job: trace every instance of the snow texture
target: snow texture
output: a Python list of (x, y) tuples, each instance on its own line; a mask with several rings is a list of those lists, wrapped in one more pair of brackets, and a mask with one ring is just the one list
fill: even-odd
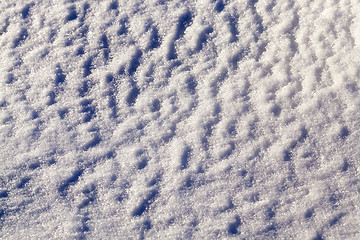
[(0, 239), (310, 239), (360, 239), (360, 110), (359, 82), (360, 75), (360, 0), (354, 0), (137, 0), (1, 0), (0, 8)]

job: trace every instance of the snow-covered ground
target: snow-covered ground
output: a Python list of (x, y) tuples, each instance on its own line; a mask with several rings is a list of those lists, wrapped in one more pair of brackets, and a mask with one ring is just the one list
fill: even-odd
[(315, 239), (360, 239), (360, 97), (359, 93), (360, 67), (360, 0), (354, 0), (57, 0), (0, 0), (0, 239)]

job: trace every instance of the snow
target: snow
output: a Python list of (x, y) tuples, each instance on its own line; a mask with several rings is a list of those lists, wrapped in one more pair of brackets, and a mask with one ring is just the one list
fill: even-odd
[(322, 1), (262, 0), (235, 1), (225, 0), (135, 0), (129, 1), (65, 0), (61, 1), (27, 0), (3, 0), (0, 4), (0, 239), (317, 239), (360, 239), (360, 180), (359, 176), (360, 112), (359, 80), (360, 76), (360, 3), (355, 0)]

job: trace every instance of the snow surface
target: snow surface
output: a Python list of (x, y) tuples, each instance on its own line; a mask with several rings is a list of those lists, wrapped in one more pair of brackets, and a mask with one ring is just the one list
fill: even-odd
[(360, 239), (360, 133), (359, 90), (360, 68), (360, 0), (354, 0), (216, 0), (118, 0), (0, 0), (0, 239), (315, 239)]

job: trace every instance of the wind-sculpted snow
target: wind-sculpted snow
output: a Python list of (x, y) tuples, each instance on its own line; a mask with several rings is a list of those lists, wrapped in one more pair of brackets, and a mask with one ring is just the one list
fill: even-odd
[(326, 1), (260, 0), (233, 1), (227, 0), (153, 0), (137, 1), (103, 0), (25, 1), (4, 0), (0, 4), (0, 239), (360, 239), (360, 180), (359, 176), (360, 152), (360, 100), (359, 91), (360, 69), (360, 2), (353, 0)]

